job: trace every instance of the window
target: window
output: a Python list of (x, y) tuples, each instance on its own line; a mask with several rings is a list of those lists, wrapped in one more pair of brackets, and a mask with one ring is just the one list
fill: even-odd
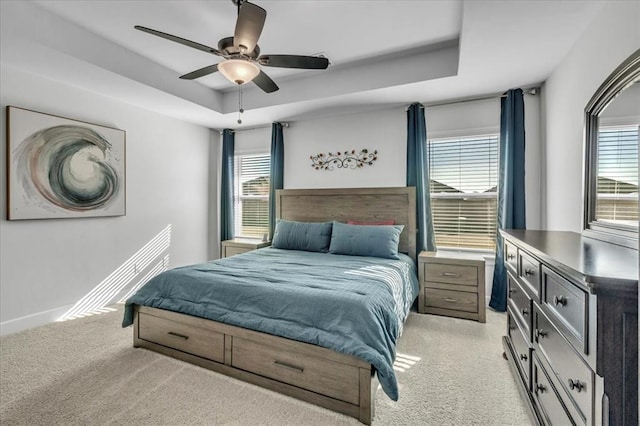
[(596, 220), (630, 226), (637, 225), (639, 217), (638, 212), (638, 138), (639, 128), (635, 126), (627, 126), (623, 127), (600, 127), (598, 131), (597, 171)]
[(270, 154), (259, 154), (257, 155), (235, 155), (234, 160), (234, 232), (237, 237), (261, 238), (269, 232), (269, 190)]
[(498, 135), (487, 135), (477, 137), (428, 140), (427, 151), (430, 175), (430, 192), (436, 244), (440, 248), (459, 248), (495, 250), (497, 225), (498, 139)]

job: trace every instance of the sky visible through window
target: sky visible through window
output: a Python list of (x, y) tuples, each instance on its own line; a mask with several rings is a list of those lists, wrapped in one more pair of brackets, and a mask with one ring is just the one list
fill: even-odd
[[(430, 179), (446, 186), (442, 188), (444, 192), (482, 193), (487, 192), (496, 192), (498, 173), (497, 163), (498, 159), (498, 135), (450, 139), (429, 140), (428, 151), (430, 171)], [(432, 188), (432, 192), (439, 192), (436, 188)]]

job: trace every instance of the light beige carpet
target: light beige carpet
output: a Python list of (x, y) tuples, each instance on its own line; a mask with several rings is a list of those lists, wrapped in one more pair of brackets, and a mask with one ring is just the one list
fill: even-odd
[[(52, 324), (5, 337), (0, 340), (0, 421), (1, 425), (106, 425), (131, 424), (156, 425), (358, 425), (354, 419), (142, 349), (132, 348), (132, 330), (120, 328), (122, 307), (118, 311), (66, 322)], [(374, 425), (529, 425), (529, 420), (506, 361), (502, 357), (500, 338), (505, 328), (505, 316), (488, 311), (486, 324), (436, 316), (411, 314), (398, 347), (398, 376), (400, 391), (400, 400), (394, 403), (378, 388)]]

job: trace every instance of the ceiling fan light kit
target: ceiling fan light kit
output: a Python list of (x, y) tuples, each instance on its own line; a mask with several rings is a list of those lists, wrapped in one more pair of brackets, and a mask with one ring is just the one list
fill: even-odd
[(242, 59), (228, 59), (218, 64), (218, 70), (231, 82), (238, 85), (242, 85), (252, 81), (260, 72), (259, 67), (253, 63)]

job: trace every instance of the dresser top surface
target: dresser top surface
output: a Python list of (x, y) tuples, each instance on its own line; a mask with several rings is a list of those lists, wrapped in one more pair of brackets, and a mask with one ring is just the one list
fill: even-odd
[(608, 287), (612, 289), (621, 287), (634, 289), (638, 289), (638, 251), (624, 247), (585, 237), (578, 233), (561, 231), (511, 230), (502, 230), (501, 233), (506, 240), (521, 246), (543, 261), (577, 278), (581, 278), (587, 287), (594, 291), (603, 290)]

